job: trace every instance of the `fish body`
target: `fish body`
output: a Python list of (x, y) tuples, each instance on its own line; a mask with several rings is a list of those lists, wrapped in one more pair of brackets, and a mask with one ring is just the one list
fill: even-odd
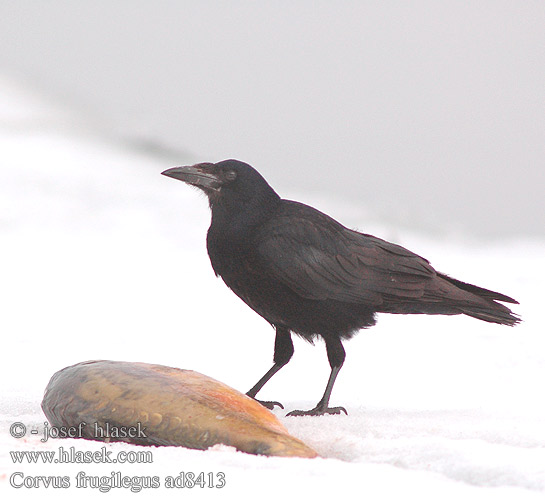
[(220, 443), (247, 453), (274, 456), (316, 457), (317, 453), (295, 437), (291, 436), (275, 415), (251, 398), (212, 378), (194, 371), (153, 364), (99, 360), (83, 362), (63, 369), (53, 375), (46, 389), (42, 403), (42, 408), (51, 425), (73, 427), (84, 423), (81, 437), (88, 439), (125, 442), (142, 445), (177, 446), (203, 450)]

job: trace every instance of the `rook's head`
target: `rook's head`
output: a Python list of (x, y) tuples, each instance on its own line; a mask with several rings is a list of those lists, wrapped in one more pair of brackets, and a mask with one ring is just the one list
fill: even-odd
[(162, 174), (184, 182), (200, 189), (208, 196), (211, 207), (220, 201), (230, 202), (247, 203), (252, 200), (262, 199), (263, 201), (271, 197), (277, 198), (276, 194), (261, 175), (251, 165), (232, 159), (214, 163), (201, 163), (194, 165), (177, 167), (166, 170)]

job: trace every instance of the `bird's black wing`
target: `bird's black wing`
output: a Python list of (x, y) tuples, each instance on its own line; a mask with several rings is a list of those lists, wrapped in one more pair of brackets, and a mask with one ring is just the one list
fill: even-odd
[(256, 259), (269, 276), (273, 276), (301, 296), (309, 299), (320, 300), (330, 299), (378, 306), (386, 302), (416, 299), (423, 296), (426, 284), (437, 275), (425, 259), (399, 246), (372, 236), (349, 230), (328, 216), (303, 204), (283, 200), (281, 210), (260, 228), (256, 240)]

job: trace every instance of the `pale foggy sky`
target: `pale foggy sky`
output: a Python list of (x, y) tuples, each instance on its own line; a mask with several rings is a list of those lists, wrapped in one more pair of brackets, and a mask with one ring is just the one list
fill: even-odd
[(90, 2), (24, 0), (0, 3), (0, 72), (18, 76), (80, 112), (106, 132), (129, 141), (140, 140), (180, 151), (180, 162), (236, 158), (252, 163), (280, 193), (308, 193), (309, 198), (324, 195), (351, 203), (392, 224), (448, 231), (457, 230), (489, 236), (545, 235), (545, 2), (541, 1), (386, 1), (332, 2), (308, 1), (250, 2), (97, 0)]

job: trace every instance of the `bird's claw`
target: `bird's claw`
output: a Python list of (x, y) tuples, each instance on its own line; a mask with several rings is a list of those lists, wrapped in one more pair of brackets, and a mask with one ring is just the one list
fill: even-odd
[(273, 410), (277, 405), (280, 409), (284, 409), (284, 407), (280, 402), (274, 401), (263, 401), (253, 398), (255, 401), (259, 403), (266, 408), (270, 410)]
[(333, 408), (328, 407), (322, 408), (317, 406), (316, 408), (309, 410), (294, 410), (288, 413), (286, 416), (318, 416), (326, 414), (340, 415), (343, 411), (348, 416), (347, 410), (343, 407), (331, 407)]

